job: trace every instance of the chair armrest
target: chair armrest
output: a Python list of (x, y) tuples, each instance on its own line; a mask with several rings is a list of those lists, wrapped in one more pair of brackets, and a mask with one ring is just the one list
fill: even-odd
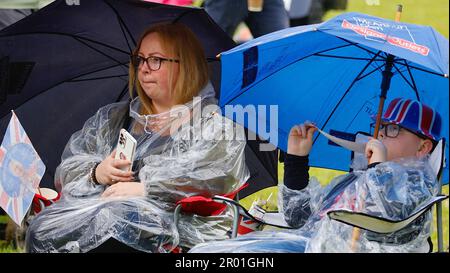
[[(211, 198), (207, 198), (202, 196), (195, 196), (183, 199), (178, 202), (176, 207), (174, 211), (174, 224), (178, 227), (179, 220), (181, 212), (187, 210), (188, 214), (189, 213), (197, 214), (203, 216), (207, 216), (216, 215), (224, 210), (228, 206), (232, 208), (234, 215), (233, 220), (232, 233), (231, 237), (234, 238), (237, 236), (237, 232), (239, 224), (240, 216), (239, 210), (240, 204), (233, 200), (227, 197), (217, 195)], [(217, 206), (220, 204), (226, 206)], [(208, 206), (212, 208), (208, 210)]]

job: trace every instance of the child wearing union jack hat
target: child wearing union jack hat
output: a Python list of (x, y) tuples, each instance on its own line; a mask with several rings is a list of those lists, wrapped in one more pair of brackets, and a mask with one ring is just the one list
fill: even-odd
[[(285, 221), (296, 230), (285, 232), (265, 231), (253, 232), (234, 239), (196, 246), (190, 252), (425, 252), (433, 250), (430, 241), (432, 215), (430, 210), (424, 210), (438, 193), (439, 184), (435, 173), (430, 166), (427, 156), (440, 139), (441, 117), (436, 111), (418, 101), (398, 98), (392, 101), (383, 115), (378, 137), (369, 140), (364, 151), (369, 163), (366, 169), (359, 169), (336, 177), (323, 188), (314, 177), (309, 178), (309, 155), (313, 142), (313, 135), (317, 128), (309, 122), (295, 126), (291, 130), (288, 141), (288, 152), (285, 158), (283, 183), (279, 186), (281, 205)], [(357, 214), (368, 215), (380, 219), (388, 219), (384, 222), (395, 223), (408, 221), (411, 216), (418, 216), (399, 228), (394, 228), (380, 232), (379, 226), (374, 225), (362, 230), (355, 229), (353, 225), (332, 219), (328, 213), (337, 211), (351, 212), (352, 217)], [(369, 221), (365, 217), (362, 221)]]
[(396, 98), (392, 100), (383, 116), (378, 136), (378, 140), (371, 140), (366, 147), (366, 156), (370, 163), (396, 160), (407, 157), (414, 157), (421, 158), (430, 153), (440, 138), (441, 122), (441, 117), (437, 111), (418, 101), (409, 99)]
[[(421, 158), (430, 153), (440, 139), (440, 133), (442, 120), (440, 114), (433, 109), (418, 101), (409, 99), (396, 98), (392, 100), (382, 118), (378, 138), (370, 140), (366, 147), (366, 157), (368, 158), (369, 164), (382, 162), (399, 160), (401, 158), (414, 157)], [(289, 137), (288, 144), (288, 155), (307, 156), (311, 150), (313, 134), (318, 128), (308, 123), (292, 127)]]
[[(436, 194), (436, 187), (435, 178), (429, 171), (426, 161), (426, 156), (432, 152), (440, 137), (442, 119), (438, 112), (419, 101), (401, 98), (396, 98), (391, 101), (382, 117), (378, 137), (370, 139), (366, 145), (365, 154), (369, 164), (367, 170), (348, 174), (334, 179), (337, 183), (330, 183), (330, 193), (323, 199), (322, 212), (333, 208), (342, 207), (386, 217), (386, 215), (397, 220), (407, 217), (414, 208), (420, 206), (421, 202)], [(292, 190), (300, 191), (306, 188), (310, 181), (308, 171), (308, 156), (312, 146), (314, 133), (317, 129), (313, 124), (305, 123), (291, 128), (288, 143), (288, 154), (285, 161), (284, 195)], [(417, 243), (411, 243), (409, 250), (422, 247), (422, 242), (430, 235), (426, 233), (430, 224), (425, 222), (426, 215), (401, 232), (382, 236), (374, 236), (368, 233), (366, 237), (369, 246), (375, 237), (386, 243), (415, 242), (412, 238), (416, 238)], [(303, 223), (311, 219), (311, 211), (302, 209), (300, 214), (298, 209), (299, 205), (291, 202), (293, 206), (286, 206), (285, 215), (292, 225)], [(366, 196), (363, 200), (363, 207), (357, 208), (359, 204), (353, 203), (354, 196)], [(377, 247), (375, 251), (384, 251), (382, 247)], [(423, 177), (422, 181), (416, 177)]]
[[(378, 137), (370, 139), (366, 145), (365, 154), (368, 161), (368, 169), (337, 177), (331, 182), (320, 206), (323, 216), (329, 209), (344, 208), (399, 220), (409, 216), (412, 211), (426, 200), (437, 194), (437, 187), (436, 178), (430, 171), (427, 161), (427, 157), (433, 150), (440, 138), (442, 120), (439, 113), (425, 104), (412, 99), (396, 98), (391, 101), (382, 117)], [(283, 202), (287, 202), (284, 211), (286, 219), (291, 225), (298, 226), (315, 218), (314, 213), (308, 209), (304, 209), (302, 203), (297, 200), (301, 192), (307, 191), (310, 183), (308, 155), (312, 147), (314, 132), (318, 129), (313, 125), (307, 122), (292, 128), (288, 140), (288, 154), (285, 160), (285, 166), (283, 196)], [(394, 243), (405, 245), (397, 251), (421, 251), (429, 235), (430, 215), (425, 215), (403, 230), (392, 234), (374, 235), (369, 232), (365, 236), (367, 251), (375, 251), (380, 252), (387, 251), (388, 247), (380, 246), (374, 247), (372, 244), (374, 240), (387, 243), (387, 245)], [(346, 232), (339, 232), (337, 227), (327, 232), (332, 232), (337, 239)], [(353, 203), (361, 196), (366, 196), (358, 203)], [(296, 198), (288, 197), (296, 194)]]
[[(422, 158), (432, 152), (440, 138), (441, 125), (442, 121), (440, 114), (428, 106), (418, 101), (409, 99), (396, 98), (390, 102), (381, 122), (378, 139), (372, 139), (367, 143), (365, 152), (368, 160), (369, 166), (386, 161), (397, 161), (403, 158)], [(302, 124), (294, 126), (291, 130), (288, 141), (288, 154), (285, 164), (285, 184), (290, 188), (297, 190), (307, 187), (309, 177), (307, 171), (303, 171), (304, 166), (308, 167), (308, 156), (312, 146), (314, 132), (318, 130), (313, 124), (306, 122)]]

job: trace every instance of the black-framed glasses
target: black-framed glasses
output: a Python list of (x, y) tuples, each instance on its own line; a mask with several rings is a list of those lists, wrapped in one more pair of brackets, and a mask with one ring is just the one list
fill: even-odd
[[(399, 125), (391, 123), (387, 123), (389, 124), (380, 124), (379, 132), (382, 130), (384, 130), (384, 136), (392, 138), (396, 138), (399, 134), (401, 130), (402, 129), (403, 129), (417, 136), (422, 139), (426, 139), (426, 137), (422, 135), (405, 128)], [(371, 135), (373, 135), (375, 126), (375, 123), (371, 123), (370, 126), (370, 131)]]
[(130, 58), (132, 64), (135, 68), (139, 68), (140, 67), (146, 62), (150, 70), (155, 71), (159, 70), (161, 66), (161, 63), (165, 61), (179, 63), (179, 60), (160, 57), (154, 56), (150, 56), (146, 58), (138, 55), (131, 55)]
[[(399, 125), (390, 123), (388, 124), (380, 124), (379, 131), (384, 130), (384, 136), (392, 138), (394, 138), (398, 136), (400, 132), (401, 128)], [(375, 123), (371, 123), (370, 126), (370, 131), (371, 135), (373, 135), (375, 127)]]

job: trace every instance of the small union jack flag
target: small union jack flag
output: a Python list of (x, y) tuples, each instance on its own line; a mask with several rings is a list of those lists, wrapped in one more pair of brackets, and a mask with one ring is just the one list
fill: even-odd
[(33, 198), (37, 190), (45, 171), (45, 166), (37, 153), (14, 112), (12, 112), (12, 116), (0, 147), (0, 205), (16, 224), (20, 225), (30, 207)]
[(246, 216), (241, 216), (240, 223), (238, 227), (238, 235), (242, 235), (255, 231), (261, 230), (263, 226), (264, 225), (260, 222), (258, 222), (251, 218)]

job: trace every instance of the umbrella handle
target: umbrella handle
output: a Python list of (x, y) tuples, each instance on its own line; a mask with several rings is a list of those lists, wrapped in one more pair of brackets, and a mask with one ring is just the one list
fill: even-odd
[[(380, 97), (380, 101), (379, 103), (377, 115), (373, 138), (374, 136), (375, 140), (378, 136), (382, 112), (384, 107), (385, 97), (386, 99), (386, 93), (382, 92), (382, 94)], [(360, 228), (355, 227), (354, 226), (352, 234), (351, 249), (354, 253), (357, 249), (357, 242), (359, 241), (360, 233)], [(398, 5), (395, 17), (395, 22), (400, 22), (403, 7), (402, 5)], [(387, 92), (388, 86), (385, 90), (382, 90), (386, 92)]]
[(377, 139), (378, 137), (379, 130), (381, 121), (381, 117), (384, 106), (385, 98), (387, 97), (380, 96), (380, 101), (378, 106), (378, 110), (377, 114), (375, 127), (374, 131), (373, 138)]

